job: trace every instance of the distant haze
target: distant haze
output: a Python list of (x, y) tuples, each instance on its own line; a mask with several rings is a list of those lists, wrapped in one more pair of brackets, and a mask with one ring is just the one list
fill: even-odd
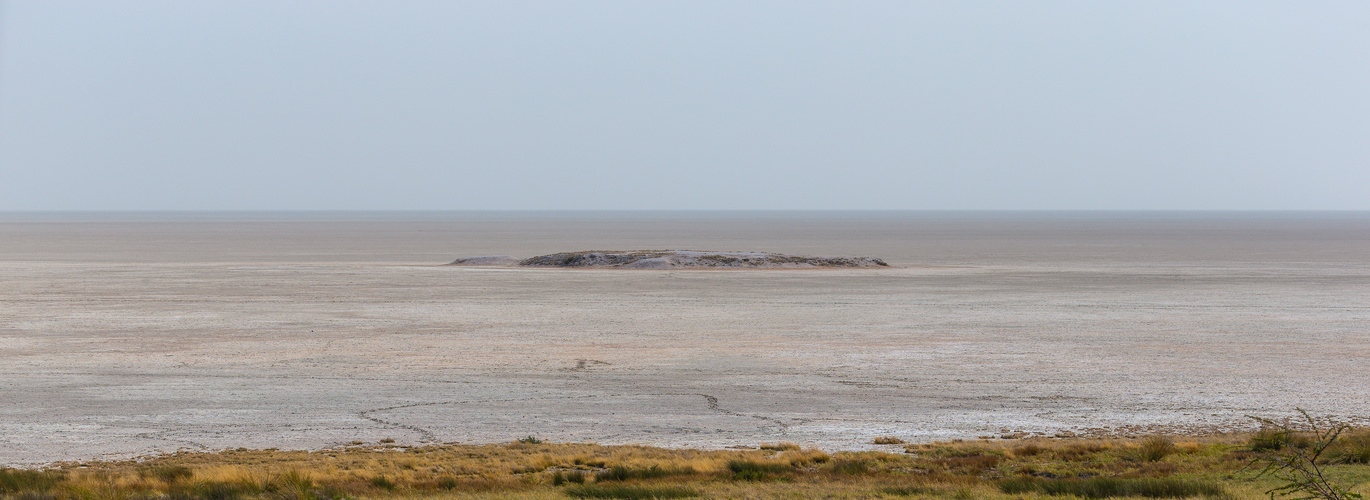
[(0, 3), (0, 210), (929, 209), (1370, 210), (1370, 4), (1366, 2), (417, 2), (144, 1), (84, 2), (33, 0)]

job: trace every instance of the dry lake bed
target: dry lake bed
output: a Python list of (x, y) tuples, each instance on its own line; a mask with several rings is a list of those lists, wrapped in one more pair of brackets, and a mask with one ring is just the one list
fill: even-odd
[[(359, 441), (484, 443), (535, 435), (545, 440), (709, 448), (786, 441), (828, 449), (861, 449), (881, 434), (917, 441), (1018, 433), (1202, 432), (1251, 427), (1247, 415), (1285, 416), (1296, 408), (1370, 424), (1370, 214), (1308, 213), (1027, 213), (700, 213), (14, 214), (0, 215), (0, 466), (176, 451), (243, 447), (318, 448)], [(879, 257), (890, 268), (799, 270), (610, 270), (442, 267), (463, 256), (542, 254), (593, 249), (681, 249)]]

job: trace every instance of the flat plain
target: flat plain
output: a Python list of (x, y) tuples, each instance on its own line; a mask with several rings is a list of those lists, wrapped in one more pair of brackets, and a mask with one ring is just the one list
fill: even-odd
[[(787, 441), (828, 450), (869, 450), (874, 436), (897, 436), (913, 442), (1012, 434), (1202, 433), (1253, 427), (1248, 415), (1287, 417), (1298, 407), (1366, 425), (1370, 417), (1370, 214), (1232, 213), (732, 213), (360, 213), (356, 214), (6, 214), (0, 224), (0, 466), (226, 448), (310, 449), (391, 438), (401, 443), (498, 443), (532, 435), (548, 441), (709, 448)], [(879, 257), (891, 269), (678, 271), (461, 268), (440, 265), (461, 256), (524, 255), (588, 250), (681, 249)]]

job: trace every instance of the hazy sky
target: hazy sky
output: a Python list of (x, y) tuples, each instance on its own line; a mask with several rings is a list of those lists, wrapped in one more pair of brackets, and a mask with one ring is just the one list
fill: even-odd
[(6, 0), (0, 14), (0, 210), (565, 209), (1370, 209), (1370, 2), (1022, 2), (582, 2), (398, 2), (166, 1), (86, 2)]

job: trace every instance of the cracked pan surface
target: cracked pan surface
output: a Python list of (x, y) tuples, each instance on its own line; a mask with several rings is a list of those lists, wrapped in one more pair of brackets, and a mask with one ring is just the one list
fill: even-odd
[[(1370, 411), (1370, 279), (1370, 217), (1032, 218), (893, 216), (858, 218), (807, 214), (783, 217), (610, 218), (431, 216), (384, 220), (98, 220), (2, 219), (0, 229), (0, 464), (16, 465), (194, 449), (250, 447), (317, 448), (352, 442), (505, 442), (533, 434), (545, 440), (714, 448), (782, 441), (834, 449), (867, 449), (873, 436), (895, 435), (911, 442), (1006, 433), (1125, 433), (1159, 429), (1198, 432), (1249, 426), (1245, 415), (1289, 416), (1295, 407), (1364, 422)], [(454, 255), (539, 255), (566, 248), (754, 248), (810, 255), (881, 255), (893, 266), (882, 270), (676, 272), (442, 267)]]

